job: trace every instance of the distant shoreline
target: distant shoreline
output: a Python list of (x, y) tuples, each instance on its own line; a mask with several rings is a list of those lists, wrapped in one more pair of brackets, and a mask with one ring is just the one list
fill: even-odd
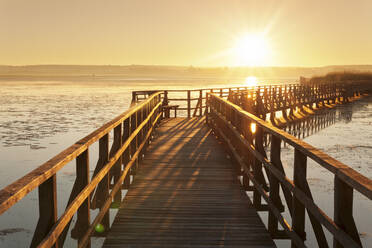
[(336, 66), (314, 67), (214, 67), (216, 68), (185, 66), (159, 66), (139, 65), (117, 66), (95, 66), (73, 65), (43, 65), (21, 66), (0, 66), (0, 81), (39, 80), (45, 81), (51, 80), (98, 81), (150, 81), (163, 80), (161, 81), (189, 80), (193, 81), (198, 80), (240, 80), (250, 76), (254, 76), (260, 78), (283, 79), (306, 77), (321, 76), (325, 75), (331, 72), (372, 72), (372, 65), (354, 65)]
[[(22, 81), (58, 81), (63, 82), (67, 81), (78, 82), (146, 82), (150, 83), (161, 82), (186, 82), (195, 83), (206, 82), (225, 83), (244, 82), (245, 77), (226, 78), (222, 77), (147, 77), (141, 76), (143, 77), (107, 76), (94, 76), (96, 77), (88, 76), (36, 76), (32, 75), (12, 76), (0, 76), (0, 82), (9, 81), (15, 81), (13, 82)], [(299, 81), (299, 78), (295, 77), (263, 77), (262, 80), (288, 81)]]

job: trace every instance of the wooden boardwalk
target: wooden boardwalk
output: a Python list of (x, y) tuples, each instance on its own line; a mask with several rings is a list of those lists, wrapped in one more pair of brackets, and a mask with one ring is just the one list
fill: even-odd
[[(298, 109), (313, 109), (332, 104), (346, 103), (354, 98), (372, 94), (371, 81), (353, 81), (345, 83), (328, 83), (280, 85), (210, 89), (174, 90), (132, 92), (133, 106), (0, 191), (0, 216), (34, 190), (38, 190), (38, 201), (33, 202), (38, 206), (39, 214), (30, 247), (63, 247), (68, 233), (76, 240), (79, 248), (90, 247), (91, 238), (100, 222), (106, 227), (107, 232), (97, 235), (108, 235), (103, 246), (108, 247), (276, 247), (271, 239), (289, 239), (292, 247), (305, 247), (306, 234), (308, 230), (315, 235), (318, 247), (363, 247), (360, 232), (354, 218), (353, 203), (357, 192), (372, 201), (372, 180), (303, 141), (272, 125), (264, 120), (268, 113), (272, 116), (281, 111), (283, 118), (291, 119)], [(307, 177), (308, 159), (333, 176), (333, 217), (329, 216), (316, 203)], [(65, 209), (58, 212), (61, 197), (57, 197), (59, 172), (63, 167), (72, 165), (76, 162), (76, 177)], [(288, 177), (281, 160), (283, 142), (293, 149), (293, 174)], [(253, 206), (267, 212), (267, 231), (243, 189), (253, 192)], [(200, 119), (167, 118), (171, 109), (191, 117), (200, 116)], [(120, 208), (111, 228), (109, 222), (110, 210), (119, 204)], [(143, 160), (137, 173), (130, 185), (128, 180), (130, 171), (137, 166), (138, 160)], [(98, 158), (93, 174), (90, 160), (92, 151)], [(241, 183), (234, 174), (235, 168), (239, 168), (244, 179)], [(211, 129), (219, 136), (219, 141), (212, 135), (203, 118), (207, 118)], [(128, 185), (130, 190), (122, 202), (122, 192)], [(231, 155), (236, 164), (232, 165), (226, 153)], [(161, 127), (155, 124), (164, 116)], [(306, 215), (312, 225), (305, 225)], [(256, 128), (254, 133), (250, 129), (254, 123)], [(148, 142), (157, 135), (149, 147)], [(304, 128), (301, 124), (295, 130)], [(90, 149), (94, 143), (97, 149)], [(292, 217), (286, 216), (289, 210)]]
[(104, 243), (103, 247), (211, 247), (275, 247), (274, 243), (234, 173), (233, 167), (224, 150), (205, 123), (205, 118), (175, 118), (163, 120), (155, 135), (157, 136), (148, 148), (145, 158), (140, 164), (140, 168), (128, 192), (121, 205), (117, 215)]

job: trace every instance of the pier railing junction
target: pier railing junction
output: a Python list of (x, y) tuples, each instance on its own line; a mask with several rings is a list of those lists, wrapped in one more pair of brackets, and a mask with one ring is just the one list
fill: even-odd
[[(71, 236), (79, 241), (77, 247), (89, 247), (91, 237), (99, 223), (107, 228), (102, 235), (110, 234), (110, 224), (109, 215), (110, 207), (119, 206), (122, 202), (122, 190), (131, 190), (131, 186), (144, 158), (152, 155), (146, 153), (149, 146), (155, 141), (154, 131), (165, 121), (169, 119), (172, 110), (182, 116), (185, 121), (197, 118), (204, 120), (205, 128), (211, 130), (222, 143), (232, 162), (235, 173), (234, 180), (238, 180), (245, 191), (253, 191), (253, 207), (258, 211), (268, 211), (267, 230), (272, 239), (290, 239), (293, 247), (306, 247), (305, 216), (307, 212), (319, 247), (330, 247), (323, 229), (325, 228), (333, 235), (333, 247), (363, 247), (353, 215), (353, 192), (357, 191), (372, 200), (372, 181), (351, 168), (266, 121), (267, 117), (272, 121), (278, 111), (289, 122), (294, 112), (304, 108), (315, 109), (331, 104), (345, 103), (353, 98), (370, 93), (371, 82), (352, 82), (347, 84), (289, 85), (272, 85), (256, 87), (244, 87), (190, 90), (144, 91), (133, 92), (132, 107), (122, 114), (68, 148), (39, 167), (0, 191), (0, 214), (4, 213), (33, 190), (37, 188), (39, 197), (38, 203), (40, 215), (30, 247), (62, 247), (70, 227), (73, 216), (77, 214), (77, 221), (71, 229)], [(334, 175), (334, 218), (328, 216), (314, 201), (307, 179), (307, 163), (308, 157)], [(65, 210), (58, 218), (57, 212), (56, 173), (72, 160), (76, 160), (76, 179)], [(281, 160), (281, 143), (285, 143), (294, 148), (294, 169), (293, 180), (289, 179), (285, 173)], [(99, 158), (91, 178), (89, 171), (89, 147), (97, 141), (99, 145)], [(91, 209), (99, 209), (98, 215), (91, 221)], [(287, 220), (282, 214), (286, 208), (289, 212), (291, 221)], [(108, 141), (111, 132), (114, 141)], [(263, 142), (269, 136), (270, 142)]]

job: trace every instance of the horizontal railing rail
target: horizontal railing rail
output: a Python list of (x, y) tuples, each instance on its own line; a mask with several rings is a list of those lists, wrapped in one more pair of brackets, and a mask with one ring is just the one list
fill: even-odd
[[(205, 115), (206, 101), (206, 93), (218, 93), (222, 97), (227, 97), (233, 91), (239, 92), (246, 90), (252, 89), (254, 87), (242, 86), (240, 87), (234, 87), (212, 88), (197, 89), (185, 90), (160, 90), (164, 92), (163, 99), (164, 105), (178, 105), (177, 109), (181, 112), (181, 116), (191, 118), (189, 117), (201, 116)], [(154, 91), (132, 91), (132, 104), (136, 103), (147, 98), (147, 96), (151, 95)]]
[[(162, 114), (161, 109), (162, 104), (161, 97), (162, 92), (156, 92), (144, 101), (136, 105), (84, 138), (80, 140), (62, 152), (23, 177), (0, 191), (0, 215), (7, 210), (37, 187), (39, 195), (39, 218), (30, 247), (62, 247), (73, 216), (77, 213), (77, 220), (71, 234), (78, 242), (78, 247), (90, 247), (90, 235), (94, 232), (97, 224), (102, 223), (107, 230), (110, 226), (108, 210), (113, 203), (120, 204), (122, 195), (121, 190), (127, 188), (131, 182), (129, 173), (134, 174), (139, 161), (142, 157), (145, 150), (150, 141), (152, 133)], [(76, 158), (76, 179), (65, 210), (58, 219), (57, 216), (56, 173), (68, 163)], [(99, 158), (91, 181), (89, 171), (89, 146), (98, 141), (99, 143)], [(90, 208), (99, 208), (99, 213), (91, 224), (90, 217)], [(113, 141), (109, 150), (109, 132), (113, 132)], [(110, 185), (113, 180), (114, 186)]]
[[(177, 110), (181, 112), (180, 116), (186, 117), (205, 116), (206, 100), (206, 93), (213, 93), (228, 99), (252, 113), (263, 116), (269, 113), (272, 118), (277, 111), (281, 111), (284, 117), (287, 118), (287, 111), (290, 110), (289, 115), (292, 115), (296, 108), (301, 108), (306, 106), (312, 109), (321, 105), (339, 102), (346, 102), (352, 97), (366, 93), (372, 90), (372, 82), (366, 81), (355, 81), (351, 82), (337, 82), (317, 84), (281, 84), (261, 85), (248, 87), (248, 86), (216, 88), (193, 89), (187, 90), (164, 90), (164, 105), (177, 105)], [(132, 104), (144, 99), (155, 91), (134, 91), (132, 94)]]
[[(242, 178), (243, 187), (248, 191), (253, 191), (253, 204), (257, 210), (269, 210), (268, 221), (268, 228), (273, 238), (290, 238), (292, 242), (292, 247), (306, 247), (304, 242), (306, 238), (305, 227), (305, 211), (307, 211), (319, 247), (329, 247), (322, 225), (333, 235), (334, 240), (333, 247), (362, 247), (360, 237), (354, 219), (352, 210), (353, 202), (353, 191), (355, 190), (372, 200), (372, 181), (351, 168), (304, 142), (264, 121), (256, 116), (244, 110), (240, 107), (214, 94), (208, 94), (207, 109), (207, 122), (211, 127), (216, 135), (220, 137), (237, 165), (237, 172)], [(318, 164), (334, 174), (334, 218), (329, 217), (314, 201), (307, 179), (307, 158), (311, 158)], [(281, 142), (285, 142), (294, 148), (294, 169), (293, 180), (287, 178), (281, 160)], [(292, 226), (283, 216), (284, 206), (279, 191), (281, 186), (285, 201), (292, 220)], [(271, 135), (270, 155), (269, 159), (263, 145), (263, 133)], [(285, 234), (278, 229), (278, 222), (284, 228)], [(262, 198), (266, 201), (267, 205), (261, 203)], [(252, 125), (255, 126), (255, 132), (252, 131)]]

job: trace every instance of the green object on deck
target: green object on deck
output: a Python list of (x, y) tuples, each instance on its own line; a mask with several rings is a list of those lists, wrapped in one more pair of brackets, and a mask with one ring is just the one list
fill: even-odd
[(116, 202), (112, 202), (110, 206), (110, 208), (117, 209), (120, 207), (120, 203)]
[(95, 231), (99, 233), (103, 233), (105, 230), (104, 226), (101, 224), (97, 224), (95, 227)]

